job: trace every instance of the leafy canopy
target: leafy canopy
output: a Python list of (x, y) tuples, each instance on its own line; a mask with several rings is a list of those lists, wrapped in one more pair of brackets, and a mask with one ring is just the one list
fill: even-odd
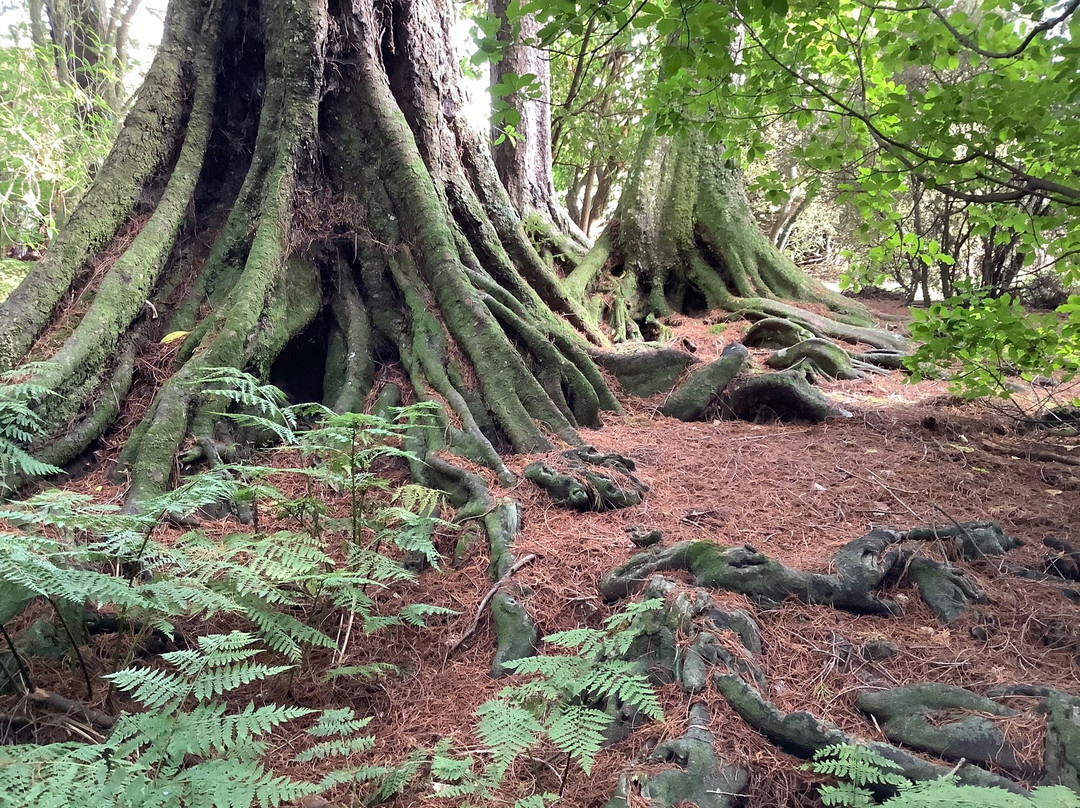
[(986, 208), (985, 228), (997, 222), (1023, 234), (1029, 248), (1047, 247), (1059, 258), (1080, 250), (1079, 231), (1067, 227), (1080, 207), (1080, 76), (1073, 66), (1080, 60), (1080, 27), (1075, 2), (1054, 5), (1006, 0), (951, 5), (878, 3), (867, 0), (637, 0), (615, 4), (590, 0), (531, 0), (523, 9), (550, 19), (539, 35), (548, 46), (567, 32), (581, 37), (597, 19), (641, 34), (641, 42), (658, 33), (660, 75), (649, 105), (652, 121), (661, 135), (687, 126), (704, 129), (747, 165), (769, 150), (764, 124), (781, 118), (815, 130), (815, 137), (801, 147), (800, 157), (823, 172), (851, 169), (848, 198), (882, 227), (899, 214), (894, 204), (912, 176), (956, 198), (990, 204), (1037, 196), (1053, 201), (1052, 211), (1034, 220), (1012, 207)]

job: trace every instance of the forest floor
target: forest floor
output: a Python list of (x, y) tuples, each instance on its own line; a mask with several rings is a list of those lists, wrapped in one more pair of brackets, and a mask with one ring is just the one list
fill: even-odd
[[(835, 550), (877, 526), (908, 527), (992, 519), (1027, 545), (1002, 556), (962, 565), (990, 599), (947, 627), (937, 621), (911, 588), (901, 618), (865, 617), (793, 602), (771, 611), (759, 610), (740, 595), (717, 592), (718, 603), (749, 609), (761, 628), (765, 648), (760, 663), (769, 683), (767, 697), (783, 710), (805, 710), (865, 739), (885, 740), (879, 728), (853, 705), (862, 689), (926, 681), (960, 685), (981, 692), (995, 684), (1034, 683), (1080, 693), (1080, 606), (1063, 597), (1055, 586), (1005, 575), (1003, 563), (1043, 567), (1045, 535), (1080, 542), (1080, 454), (1077, 439), (1060, 439), (1052, 448), (1059, 461), (1029, 459), (1029, 448), (1047, 448), (996, 405), (959, 402), (940, 381), (909, 385), (895, 373), (822, 386), (852, 416), (818, 425), (723, 422), (684, 423), (659, 414), (663, 397), (631, 401), (622, 415), (605, 417), (603, 428), (583, 431), (586, 442), (631, 458), (650, 492), (639, 506), (606, 513), (579, 513), (555, 507), (546, 493), (527, 482), (493, 494), (516, 497), (524, 506), (524, 529), (513, 547), (516, 556), (537, 555), (514, 576), (543, 635), (583, 625), (598, 627), (615, 610), (596, 591), (598, 578), (639, 551), (627, 538), (630, 526), (662, 530), (665, 542), (707, 539), (727, 546), (748, 544), (794, 568), (824, 572)], [(461, 615), (423, 630), (407, 628), (352, 639), (344, 664), (392, 661), (406, 673), (361, 686), (344, 678), (327, 684), (319, 677), (328, 660), (316, 651), (290, 684), (289, 697), (307, 706), (348, 706), (374, 719), (369, 729), (379, 740), (369, 762), (391, 764), (448, 737), (460, 751), (477, 751), (472, 712), (510, 681), (489, 679), (495, 636), (486, 614), (471, 639), (452, 655), (448, 650), (469, 625), (491, 584), (486, 547), (478, 542), (457, 567), (449, 562), (454, 536), (442, 538), (447, 564), (381, 596), (391, 605), (413, 599), (453, 608)], [(554, 750), (537, 750), (511, 773), (506, 805), (536, 789), (563, 793), (560, 806), (600, 806), (609, 798), (619, 774), (646, 756), (653, 744), (685, 732), (690, 702), (675, 684), (660, 689), (666, 720), (640, 726), (627, 741), (601, 753), (590, 777), (564, 764)], [(761, 806), (813, 805), (813, 777), (745, 724), (713, 689), (698, 697), (710, 703), (719, 756), (750, 771), (750, 805)], [(717, 324), (686, 318), (674, 326), (677, 340), (690, 340), (705, 361), (740, 336), (745, 324)], [(1005, 734), (1025, 759), (1040, 761), (1044, 719), (1030, 716), (1006, 721)], [(886, 638), (900, 650), (894, 658), (870, 662), (843, 650)], [(71, 486), (105, 499), (123, 496), (96, 470)], [(399, 808), (453, 804), (418, 786), (392, 803)], [(540, 456), (511, 457), (509, 466), (517, 472)], [(923, 552), (943, 560), (944, 546), (930, 546)], [(282, 738), (283, 758), (292, 741)]]

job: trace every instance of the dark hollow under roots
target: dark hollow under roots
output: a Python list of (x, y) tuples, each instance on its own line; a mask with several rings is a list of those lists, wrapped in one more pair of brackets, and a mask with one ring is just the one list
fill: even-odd
[[(582, 306), (562, 293), (557, 277), (533, 248), (499, 181), (483, 139), (455, 116), (460, 100), (448, 29), (450, 16), (441, 0), (402, 0), (389, 4), (230, 0), (222, 4), (176, 0), (169, 7), (165, 40), (115, 149), (69, 227), (4, 308), (0, 322), (0, 366), (13, 367), (28, 358), (47, 360), (29, 370), (36, 383), (57, 393), (38, 405), (48, 433), (33, 449), (55, 464), (65, 464), (99, 439), (119, 417), (125, 397), (154, 399), (125, 444), (121, 459), (131, 479), (130, 502), (144, 502), (169, 486), (179, 448), (213, 465), (231, 456), (233, 436), (219, 413), (228, 403), (199, 394), (208, 369), (231, 366), (278, 382), (297, 399), (319, 398), (337, 411), (361, 409), (393, 379), (406, 399), (434, 402), (442, 429), (426, 431), (421, 453), (446, 447), (511, 479), (498, 453), (546, 451), (557, 441), (578, 445), (577, 427), (598, 425), (600, 411), (619, 408), (579, 335), (603, 341)], [(118, 235), (138, 210), (146, 218), (134, 239), (121, 243)], [(82, 288), (83, 307), (62, 305), (71, 288)], [(181, 337), (168, 348), (158, 345), (165, 333)]]

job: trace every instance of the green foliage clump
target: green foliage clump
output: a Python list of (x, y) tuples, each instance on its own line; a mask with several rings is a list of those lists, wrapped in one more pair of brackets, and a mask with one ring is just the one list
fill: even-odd
[[(1000, 788), (960, 785), (954, 774), (930, 781), (914, 783), (900, 773), (900, 766), (871, 749), (853, 744), (841, 744), (826, 747), (817, 751), (807, 768), (816, 773), (836, 778), (837, 784), (820, 786), (819, 792), (823, 805), (845, 808), (862, 808), (879, 805), (888, 808), (1079, 808), (1080, 796), (1064, 786), (1038, 787), (1027, 796)], [(882, 794), (892, 795), (878, 801)]]
[[(246, 808), (256, 805), (271, 808), (306, 795), (324, 791), (332, 784), (369, 775), (370, 771), (341, 769), (322, 782), (310, 783), (274, 774), (264, 763), (270, 739), (291, 723), (316, 713), (303, 707), (249, 704), (240, 711), (230, 710), (219, 698), (243, 686), (270, 678), (289, 668), (255, 661), (260, 652), (252, 634), (236, 632), (200, 637), (194, 648), (161, 655), (171, 669), (139, 668), (112, 674), (113, 684), (147, 709), (123, 715), (108, 738), (101, 743), (0, 746), (0, 805), (63, 808), (74, 806), (129, 808)], [(375, 739), (360, 734), (370, 719), (356, 719), (348, 709), (324, 712), (306, 732), (314, 744), (294, 759), (296, 763), (342, 756), (372, 748)]]
[(952, 366), (952, 387), (958, 394), (971, 398), (986, 396), (1011, 397), (1009, 375), (1030, 380), (1038, 375), (1050, 376), (1060, 373), (1071, 379), (1080, 367), (1080, 296), (1074, 296), (1054, 314), (1031, 315), (1009, 294), (994, 298), (975, 292), (938, 303), (925, 310), (913, 310), (912, 336), (922, 344), (905, 362), (915, 382), (939, 368)]
[[(435, 794), (447, 798), (474, 797), (489, 798), (516, 759), (545, 739), (588, 775), (612, 722), (611, 709), (627, 703), (649, 718), (663, 721), (663, 714), (646, 671), (640, 662), (626, 660), (634, 643), (652, 631), (655, 617), (663, 607), (663, 601), (655, 599), (633, 604), (606, 620), (603, 629), (579, 628), (546, 636), (544, 641), (573, 653), (529, 657), (506, 663), (516, 673), (533, 677), (527, 681), (509, 686), (477, 709), (477, 732), (490, 754), (490, 760), (477, 775), (475, 756), (454, 757), (449, 742), (440, 743), (433, 752), (430, 774), (436, 783)], [(519, 808), (543, 805), (540, 796), (532, 796), (533, 803), (519, 801)]]
[(664, 607), (662, 600), (654, 599), (631, 605), (606, 620), (603, 629), (579, 628), (546, 636), (545, 642), (573, 653), (527, 657), (506, 664), (516, 673), (533, 676), (532, 680), (505, 688), (496, 699), (478, 707), (480, 736), (496, 750), (495, 765), (500, 768), (533, 743), (541, 733), (588, 773), (603, 742), (603, 734), (612, 719), (605, 708), (614, 704), (630, 704), (650, 719), (663, 720), (663, 714), (647, 674), (638, 660), (626, 659), (633, 643), (652, 628), (651, 618)]
[[(308, 464), (297, 468), (248, 465), (220, 466), (145, 504), (140, 514), (123, 514), (114, 506), (94, 504), (90, 496), (51, 491), (2, 507), (0, 517), (24, 530), (5, 534), (0, 564), (0, 584), (79, 607), (87, 603), (112, 606), (125, 617), (166, 629), (174, 618), (232, 613), (248, 618), (272, 650), (298, 660), (305, 646), (335, 647), (335, 641), (315, 626), (331, 609), (346, 609), (367, 633), (404, 623), (422, 627), (426, 616), (448, 613), (445, 608), (409, 603), (396, 614), (378, 614), (370, 590), (415, 578), (415, 571), (381, 552), (385, 546), (419, 554), (433, 565), (439, 560), (431, 535), (438, 523), (439, 493), (421, 486), (405, 485), (388, 495), (389, 504), (369, 508), (366, 495), (391, 484), (373, 473), (372, 465), (379, 457), (411, 455), (391, 444), (422, 417), (425, 410), (403, 409), (397, 422), (362, 414), (337, 415), (322, 408), (304, 411), (318, 418), (310, 429), (299, 427), (300, 409), (279, 407), (282, 394), (244, 374), (216, 372), (214, 395), (245, 404), (257, 412), (234, 416), (243, 423), (267, 429), (288, 448), (299, 449)], [(161, 514), (184, 518), (208, 503), (238, 501), (250, 505), (256, 530), (212, 539), (198, 530), (167, 546), (152, 538)], [(280, 472), (301, 475), (311, 483), (303, 497), (291, 497), (267, 481)], [(345, 518), (328, 515), (319, 487), (349, 494), (351, 508)], [(297, 530), (259, 531), (259, 510), (271, 509), (294, 522)], [(35, 416), (26, 406), (12, 404), (6, 411), (0, 398), (0, 418), (8, 410), (17, 424)], [(312, 617), (307, 624), (294, 615), (303, 613)], [(12, 462), (28, 462), (17, 452)]]
[[(85, 191), (110, 148), (116, 133), (112, 124), (114, 112), (102, 98), (81, 88), (77, 82), (59, 82), (52, 69), (56, 58), (51, 48), (37, 50), (17, 44), (0, 48), (0, 178), (0, 253), (5, 254), (12, 244), (23, 250), (41, 248), (48, 242)], [(97, 66), (84, 65), (84, 71), (97, 71), (89, 79), (95, 84), (115, 81), (104, 64)], [(0, 300), (7, 294), (0, 288)]]
[(0, 253), (0, 303), (22, 282), (28, 270), (29, 266), (24, 260), (5, 258)]
[[(442, 502), (437, 492), (413, 484), (390, 490), (390, 482), (374, 474), (373, 463), (385, 456), (417, 460), (397, 444), (410, 429), (421, 428), (428, 412), (422, 407), (399, 410), (397, 421), (363, 415), (337, 415), (319, 407), (288, 408), (280, 391), (234, 371), (214, 371), (204, 380), (205, 394), (223, 403), (243, 428), (271, 435), (301, 458), (295, 467), (224, 464), (191, 478), (132, 515), (87, 496), (53, 490), (0, 505), (0, 599), (3, 640), (15, 666), (0, 666), (0, 686), (19, 694), (35, 690), (32, 669), (8, 630), (32, 602), (47, 602), (57, 615), (91, 689), (92, 679), (79, 651), (83, 614), (88, 607), (116, 617), (121, 635), (110, 683), (141, 704), (142, 711), (123, 715), (108, 738), (96, 744), (17, 745), (0, 751), (0, 805), (240, 808), (275, 806), (338, 784), (379, 779), (379, 793), (393, 794), (393, 784), (409, 775), (380, 767), (340, 768), (317, 783), (298, 782), (266, 768), (267, 740), (287, 724), (305, 718), (309, 740), (294, 762), (301, 764), (348, 756), (371, 748), (372, 739), (360, 733), (368, 722), (343, 709), (316, 714), (307, 708), (251, 703), (236, 712), (226, 705), (229, 693), (280, 675), (303, 662), (308, 648), (335, 648), (335, 663), (344, 658), (351, 633), (372, 633), (394, 625), (424, 626), (430, 616), (455, 614), (446, 608), (407, 602), (388, 612), (374, 593), (418, 574), (404, 560), (411, 553), (436, 566), (440, 558), (432, 539)], [(212, 537), (198, 529), (164, 543), (154, 536), (163, 515), (181, 523), (202, 507), (218, 502), (244, 503), (254, 520), (253, 530)], [(0, 400), (0, 422), (15, 424), (0, 435), (15, 447), (10, 463), (28, 469), (32, 460), (16, 443), (32, 440), (36, 415), (26, 402), (42, 392), (14, 383)], [(168, 636), (182, 649), (159, 656), (171, 667), (127, 667), (145, 638), (152, 633)], [(380, 676), (394, 671), (392, 663), (375, 662), (331, 668), (327, 678)], [(218, 614), (245, 621), (248, 631), (197, 637), (197, 627)], [(308, 485), (301, 496), (289, 496), (272, 482), (279, 473), (302, 478)], [(325, 500), (328, 492), (349, 497), (346, 513), (331, 513)], [(262, 530), (259, 515), (271, 514), (283, 530)], [(263, 646), (285, 664), (262, 662)], [(184, 637), (173, 627), (184, 619)], [(340, 626), (334, 638), (323, 628)], [(377, 502), (369, 496), (384, 489)]]

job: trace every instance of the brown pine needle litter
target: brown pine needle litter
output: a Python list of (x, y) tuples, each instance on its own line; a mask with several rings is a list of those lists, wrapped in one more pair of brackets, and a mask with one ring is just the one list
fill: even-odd
[[(981, 405), (960, 403), (937, 381), (911, 386), (896, 374), (822, 385), (853, 417), (814, 426), (726, 422), (682, 423), (657, 414), (664, 397), (629, 402), (625, 415), (606, 416), (603, 428), (582, 432), (586, 442), (632, 458), (651, 491), (639, 506), (607, 513), (578, 513), (555, 507), (547, 494), (524, 480), (513, 491), (501, 490), (488, 471), (470, 466), (488, 481), (495, 496), (513, 496), (524, 506), (524, 529), (513, 552), (537, 558), (515, 572), (513, 581), (543, 635), (584, 625), (597, 627), (620, 606), (605, 603), (595, 587), (599, 577), (637, 552), (626, 532), (632, 526), (662, 530), (665, 542), (707, 539), (726, 545), (750, 545), (791, 567), (824, 572), (834, 551), (876, 526), (898, 527), (993, 519), (1028, 545), (1003, 557), (963, 565), (990, 599), (947, 627), (937, 622), (910, 586), (891, 594), (905, 599), (902, 619), (861, 617), (832, 609), (789, 602), (772, 611), (757, 610), (742, 596), (716, 592), (718, 603), (749, 609), (761, 627), (769, 698), (782, 710), (805, 710), (860, 737), (885, 740), (877, 726), (854, 707), (859, 692), (918, 682), (943, 682), (982, 692), (998, 684), (1033, 683), (1080, 693), (1080, 607), (1059, 595), (1058, 586), (1007, 575), (1009, 565), (1042, 566), (1044, 535), (1080, 542), (1080, 476), (1074, 466), (986, 448), (1025, 445), (1014, 421)], [(482, 615), (473, 634), (450, 655), (447, 651), (472, 623), (478, 604), (491, 587), (486, 546), (478, 541), (457, 568), (449, 563), (455, 535), (438, 538), (447, 560), (440, 570), (427, 570), (416, 582), (371, 593), (388, 614), (415, 600), (453, 608), (458, 617), (432, 620), (428, 630), (399, 627), (369, 637), (354, 629), (343, 660), (322, 649), (311, 652), (291, 678), (236, 693), (238, 704), (253, 698), (317, 707), (349, 707), (368, 716), (379, 745), (358, 762), (393, 765), (447, 737), (458, 751), (485, 757), (473, 731), (473, 710), (506, 684), (488, 678), (495, 642), (489, 616)], [(654, 745), (684, 732), (691, 701), (674, 684), (659, 689), (666, 721), (641, 725), (628, 740), (601, 753), (590, 777), (571, 765), (563, 782), (564, 758), (544, 745), (517, 761), (495, 806), (536, 792), (563, 790), (560, 805), (590, 807), (606, 803), (619, 774), (646, 757)], [(774, 807), (815, 804), (815, 778), (749, 728), (711, 687), (697, 698), (711, 706), (718, 755), (750, 771), (749, 804)], [(1021, 759), (1038, 765), (1045, 721), (1030, 710), (1031, 699), (1014, 698), (1018, 717), (996, 720)], [(675, 329), (707, 361), (745, 329), (744, 324), (714, 324), (682, 317)], [(124, 487), (109, 481), (110, 457), (123, 441), (119, 434), (104, 442), (102, 462), (68, 487), (119, 503)], [(401, 672), (374, 681), (324, 680), (329, 665), (395, 663)], [(59, 664), (35, 674), (40, 686), (81, 699), (80, 680)], [(430, 783), (419, 782), (392, 803), (397, 808), (456, 804), (431, 796)], [(897, 656), (868, 662), (857, 651), (863, 644), (884, 639), (897, 646)], [(104, 671), (116, 650), (107, 636), (91, 646), (90, 665)], [(299, 729), (275, 744), (274, 759), (283, 763), (299, 750)], [(944, 561), (949, 548), (927, 541), (919, 553)], [(245, 529), (227, 521), (202, 525), (212, 534)], [(297, 457), (269, 451), (260, 460), (285, 466)], [(305, 483), (282, 476), (276, 484), (300, 494)], [(508, 458), (515, 473), (541, 456)], [(337, 637), (341, 615), (332, 615), (322, 629)], [(292, 772), (314, 778), (333, 763)], [(99, 687), (101, 708), (122, 709)], [(184, 530), (166, 527), (157, 536), (178, 538)], [(339, 514), (349, 507), (344, 497), (329, 504)], [(145, 356), (147, 374), (164, 356)], [(1068, 454), (1067, 438), (1053, 449)], [(404, 479), (401, 467), (384, 471)]]

